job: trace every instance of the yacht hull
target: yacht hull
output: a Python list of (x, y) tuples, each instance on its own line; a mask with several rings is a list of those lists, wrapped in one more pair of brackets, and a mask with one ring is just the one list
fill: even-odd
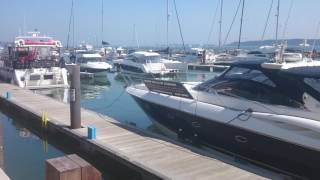
[(251, 161), (269, 168), (278, 170), (287, 174), (299, 177), (306, 177), (312, 179), (320, 179), (320, 167), (317, 165), (320, 161), (320, 155), (319, 151), (307, 148), (302, 146), (279, 140), (273, 137), (269, 137), (258, 133), (228, 124), (221, 123), (212, 119), (208, 119), (174, 109), (148, 101), (132, 95), (136, 102), (140, 105), (150, 118), (156, 121), (163, 127), (167, 128), (167, 131), (175, 133), (178, 137), (191, 140), (200, 144), (232, 154), (238, 155), (248, 159)]
[(2, 67), (1, 69), (0, 67), (0, 78), (6, 81), (6, 82), (14, 84), (22, 88), (31, 89), (40, 89), (63, 88), (67, 88), (68, 86), (67, 75), (67, 70), (64, 68), (56, 67), (48, 68), (44, 68), (22, 69), (18, 69), (6, 68)]

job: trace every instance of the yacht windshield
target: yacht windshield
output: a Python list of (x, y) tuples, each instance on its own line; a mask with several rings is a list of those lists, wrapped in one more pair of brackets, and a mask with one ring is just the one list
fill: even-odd
[(159, 63), (161, 60), (160, 56), (143, 56), (139, 57), (132, 55), (131, 55), (126, 59), (133, 61), (133, 62), (144, 63)]
[(146, 58), (145, 56), (146, 63), (156, 63), (160, 62), (160, 56), (147, 56)]
[(319, 92), (320, 92), (320, 79), (310, 78), (306, 78), (305, 77), (304, 82), (315, 90)]
[(261, 71), (247, 68), (237, 67), (232, 67), (229, 69), (224, 73), (216, 78), (209, 80), (197, 86), (196, 89), (200, 90), (204, 90), (208, 88), (221, 81), (233, 79), (240, 79), (249, 80), (263, 84), (271, 87), (275, 87), (276, 86), (268, 77), (264, 75)]
[(249, 68), (234, 67), (228, 71), (224, 74), (224, 78), (227, 79), (243, 79), (255, 81), (272, 87), (275, 87), (275, 84), (266, 76), (260, 71), (258, 70), (249, 69)]

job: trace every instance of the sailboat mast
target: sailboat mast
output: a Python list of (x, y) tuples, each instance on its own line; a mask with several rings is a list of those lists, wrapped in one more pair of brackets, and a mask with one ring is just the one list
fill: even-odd
[(182, 42), (184, 53), (186, 53), (186, 50), (183, 36), (181, 26), (180, 20), (176, 4), (176, 2), (177, 1), (173, 0), (175, 10), (178, 24), (179, 28), (180, 35)]
[(73, 48), (75, 51), (75, 21), (74, 8), (74, 4), (73, 0), (72, 1), (72, 24), (73, 28), (72, 26), (73, 32), (72, 31), (73, 34)]
[(74, 23), (71, 21), (73, 21), (72, 17), (73, 19), (73, 0), (72, 0), (71, 9), (69, 23), (68, 31), (67, 42), (67, 50), (69, 47), (70, 34), (71, 28), (71, 23)]
[(270, 17), (271, 11), (273, 7), (274, 0), (271, 0), (271, 3), (269, 8), (267, 17), (264, 28), (261, 38), (261, 41), (265, 40), (264, 39), (266, 30), (269, 23), (269, 19)]
[(238, 45), (238, 49), (240, 49), (240, 47), (242, 32), (243, 20), (244, 10), (245, 0), (242, 0), (242, 10), (240, 22), (240, 27), (239, 36)]
[(169, 47), (169, 36), (168, 38), (169, 34), (168, 36), (169, 32), (169, 1), (167, 0), (166, 7), (166, 44), (168, 49)]
[(277, 8), (276, 19), (276, 44), (278, 44), (278, 37), (279, 23), (279, 18), (280, 4), (280, 0), (278, 0)]
[(222, 22), (223, 8), (223, 0), (221, 0), (220, 3), (220, 13), (219, 28), (219, 48), (221, 48), (221, 44), (222, 32)]
[(103, 43), (102, 44), (104, 37), (103, 38), (104, 33), (104, 4), (103, 0), (102, 1), (102, 9), (101, 10), (102, 16), (101, 21), (102, 19), (101, 26), (101, 45), (104, 46), (102, 45)]

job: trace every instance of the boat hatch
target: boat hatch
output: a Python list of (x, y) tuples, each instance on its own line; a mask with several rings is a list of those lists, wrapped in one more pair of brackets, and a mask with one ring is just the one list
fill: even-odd
[(161, 93), (174, 96), (186, 98), (193, 99), (193, 98), (186, 88), (184, 87), (182, 83), (177, 82), (173, 82), (157, 80), (144, 80), (144, 82), (149, 91)]

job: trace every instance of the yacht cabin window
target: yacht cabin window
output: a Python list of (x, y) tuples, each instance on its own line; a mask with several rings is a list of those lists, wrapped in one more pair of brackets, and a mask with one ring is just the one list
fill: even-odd
[(285, 95), (279, 92), (275, 84), (265, 75), (260, 70), (238, 67), (234, 67), (216, 79), (205, 82), (197, 87), (197, 90), (202, 90), (206, 91), (220, 95), (223, 95), (241, 99), (244, 99), (258, 102), (266, 104), (280, 105), (292, 107), (297, 108), (301, 108), (303, 107), (300, 103)]
[(255, 101), (266, 104), (280, 105), (298, 108), (302, 107), (301, 104), (286, 96), (282, 94), (277, 92), (276, 88), (274, 88), (270, 86), (250, 80), (240, 79), (230, 79), (232, 80), (227, 80), (220, 83), (218, 83), (213, 86), (211, 91), (215, 91), (218, 94), (237, 98)]
[(134, 62), (141, 63), (157, 63), (161, 61), (161, 60), (160, 56), (145, 56), (137, 57), (132, 55), (128, 57), (128, 60), (130, 60)]

